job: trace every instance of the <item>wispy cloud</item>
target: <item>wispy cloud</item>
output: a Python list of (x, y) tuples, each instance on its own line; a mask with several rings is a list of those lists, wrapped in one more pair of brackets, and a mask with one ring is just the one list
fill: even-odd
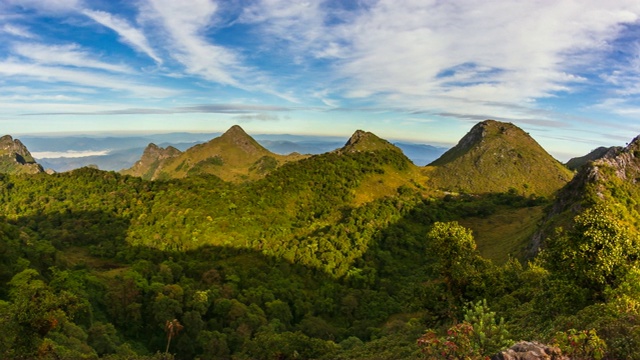
[(405, 96), (407, 100), (420, 106), (421, 98), (432, 96), (447, 97), (450, 101), (443, 105), (451, 106), (453, 101), (463, 105), (466, 98), (474, 101), (520, 103), (533, 99), (552, 96), (559, 92), (571, 90), (573, 84), (585, 81), (579, 75), (582, 66), (600, 56), (605, 44), (618, 34), (621, 24), (634, 21), (638, 18), (625, 8), (638, 7), (637, 3), (621, 1), (611, 5), (592, 0), (589, 5), (565, 1), (526, 3), (518, 1), (467, 1), (445, 2), (399, 1), (382, 0), (358, 15), (355, 21), (342, 26), (342, 32), (350, 46), (350, 56), (344, 60), (338, 70), (348, 81), (348, 95), (355, 97), (378, 95), (395, 101), (398, 94)]
[(78, 44), (58, 45), (47, 45), (36, 43), (18, 43), (13, 46), (14, 53), (26, 58), (30, 59), (40, 64), (69, 66), (81, 68), (90, 68), (115, 72), (129, 73), (133, 71), (127, 66), (98, 61), (94, 59), (94, 54), (82, 49)]
[(141, 98), (161, 98), (176, 95), (177, 91), (165, 88), (150, 86), (111, 76), (104, 75), (89, 71), (79, 70), (61, 67), (36, 64), (31, 64), (15, 59), (8, 59), (0, 62), (0, 75), (15, 78), (21, 81), (38, 81), (55, 83), (58, 82), (92, 88), (99, 88), (133, 94)]
[(38, 115), (136, 115), (171, 114), (204, 113), (233, 114), (248, 115), (256, 119), (260, 118), (267, 119), (264, 115), (259, 115), (269, 112), (285, 112), (294, 110), (294, 108), (276, 106), (262, 105), (232, 104), (204, 104), (198, 105), (167, 108), (129, 108), (109, 110), (82, 111), (62, 112), (32, 113), (22, 114), (27, 116)]
[(169, 39), (168, 43), (172, 56), (185, 67), (187, 72), (219, 83), (239, 87), (243, 85), (236, 78), (247, 70), (242, 64), (238, 54), (222, 46), (216, 45), (207, 40), (204, 34), (212, 25), (217, 8), (216, 4), (207, 0), (196, 0), (186, 3), (170, 0), (149, 0), (141, 5), (140, 20), (157, 25)]
[(115, 31), (120, 37), (121, 41), (133, 47), (137, 51), (141, 52), (153, 59), (156, 63), (161, 64), (164, 62), (162, 60), (150, 45), (146, 37), (142, 31), (132, 26), (125, 20), (104, 11), (97, 11), (85, 9), (81, 12), (98, 23)]
[(23, 38), (32, 39), (36, 38), (37, 36), (31, 32), (25, 27), (16, 25), (8, 24), (4, 24), (0, 30), (0, 31), (14, 36)]

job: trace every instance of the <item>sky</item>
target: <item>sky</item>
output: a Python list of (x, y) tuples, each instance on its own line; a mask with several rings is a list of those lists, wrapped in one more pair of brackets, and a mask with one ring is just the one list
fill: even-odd
[(528, 132), (548, 151), (562, 162), (601, 146), (624, 145), (640, 134), (640, 0), (501, 0), (179, 0), (0, 0), (0, 133), (16, 135), (23, 134), (197, 132), (218, 132), (239, 123), (249, 134), (275, 133), (348, 136), (360, 128), (386, 139), (453, 145), (478, 122), (487, 119), (511, 122)]

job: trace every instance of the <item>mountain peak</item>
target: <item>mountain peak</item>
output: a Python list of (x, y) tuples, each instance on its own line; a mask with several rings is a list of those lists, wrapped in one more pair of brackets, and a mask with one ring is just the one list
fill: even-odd
[(238, 125), (234, 125), (228, 129), (222, 136), (249, 136), (244, 130), (243, 128)]
[(366, 132), (362, 130), (356, 130), (347, 142), (344, 147), (339, 150), (342, 152), (373, 151), (377, 150), (388, 149), (401, 152), (401, 150), (392, 144), (385, 140), (380, 138), (374, 134), (370, 132)]
[(550, 195), (569, 181), (572, 177), (572, 173), (550, 155), (527, 133), (513, 124), (491, 120), (486, 120), (475, 125), (458, 143), (430, 165), (433, 170), (431, 174), (434, 186), (454, 191), (487, 192), (504, 192), (514, 188), (529, 194)]
[(152, 179), (155, 172), (160, 169), (163, 161), (180, 155), (181, 151), (172, 146), (168, 146), (167, 148), (163, 148), (153, 143), (149, 143), (145, 149), (140, 159), (130, 168), (122, 171), (123, 174), (142, 177), (144, 179)]
[(500, 122), (495, 120), (485, 120), (474, 125), (470, 131), (459, 141), (457, 145), (452, 148), (432, 163), (429, 165), (439, 166), (453, 161), (459, 157), (493, 137), (513, 138), (518, 137), (525, 139), (529, 142), (534, 141), (522, 130), (511, 123)]
[(248, 154), (271, 153), (262, 146), (254, 139), (249, 135), (238, 125), (234, 125), (218, 138), (212, 140), (208, 143), (226, 143), (234, 147), (236, 147)]

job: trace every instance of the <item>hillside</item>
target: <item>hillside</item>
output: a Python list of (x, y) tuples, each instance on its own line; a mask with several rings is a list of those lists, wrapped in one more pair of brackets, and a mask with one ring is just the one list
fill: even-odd
[(272, 153), (259, 144), (240, 127), (236, 125), (220, 136), (205, 143), (196, 145), (182, 152), (172, 148), (162, 149), (150, 145), (141, 158), (133, 167), (122, 171), (122, 173), (142, 177), (149, 180), (182, 178), (193, 175), (205, 174), (214, 175), (226, 181), (238, 182), (257, 179), (286, 162), (299, 160), (305, 156), (294, 154), (285, 156)]
[(452, 148), (425, 168), (425, 172), (430, 178), (429, 185), (445, 191), (476, 193), (513, 191), (527, 195), (531, 194), (549, 196), (566, 184), (572, 177), (572, 173), (550, 155), (531, 137), (515, 125), (491, 120), (486, 120), (476, 125)]
[(10, 135), (6, 135), (0, 138), (0, 173), (17, 174), (33, 174), (43, 172), (43, 168), (38, 164), (36, 162), (26, 147), (17, 139), (14, 140)]

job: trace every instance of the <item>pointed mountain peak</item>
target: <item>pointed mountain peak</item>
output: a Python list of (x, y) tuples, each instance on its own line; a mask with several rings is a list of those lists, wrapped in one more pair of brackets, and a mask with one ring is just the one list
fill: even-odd
[[(250, 154), (272, 154), (267, 149), (262, 146), (242, 129), (239, 125), (234, 125), (218, 138), (210, 140), (208, 144), (218, 144), (224, 148), (223, 144), (228, 144), (243, 151), (244, 152)], [(228, 151), (228, 149), (223, 149), (222, 152)]]
[(377, 150), (388, 149), (401, 152), (401, 150), (392, 144), (385, 140), (380, 138), (374, 134), (370, 132), (366, 132), (362, 130), (356, 130), (354, 134), (352, 135), (343, 148), (340, 149), (341, 152), (373, 151)]
[(250, 137), (244, 130), (243, 128), (238, 125), (233, 125), (233, 126), (226, 131), (226, 132), (221, 135), (221, 137)]

